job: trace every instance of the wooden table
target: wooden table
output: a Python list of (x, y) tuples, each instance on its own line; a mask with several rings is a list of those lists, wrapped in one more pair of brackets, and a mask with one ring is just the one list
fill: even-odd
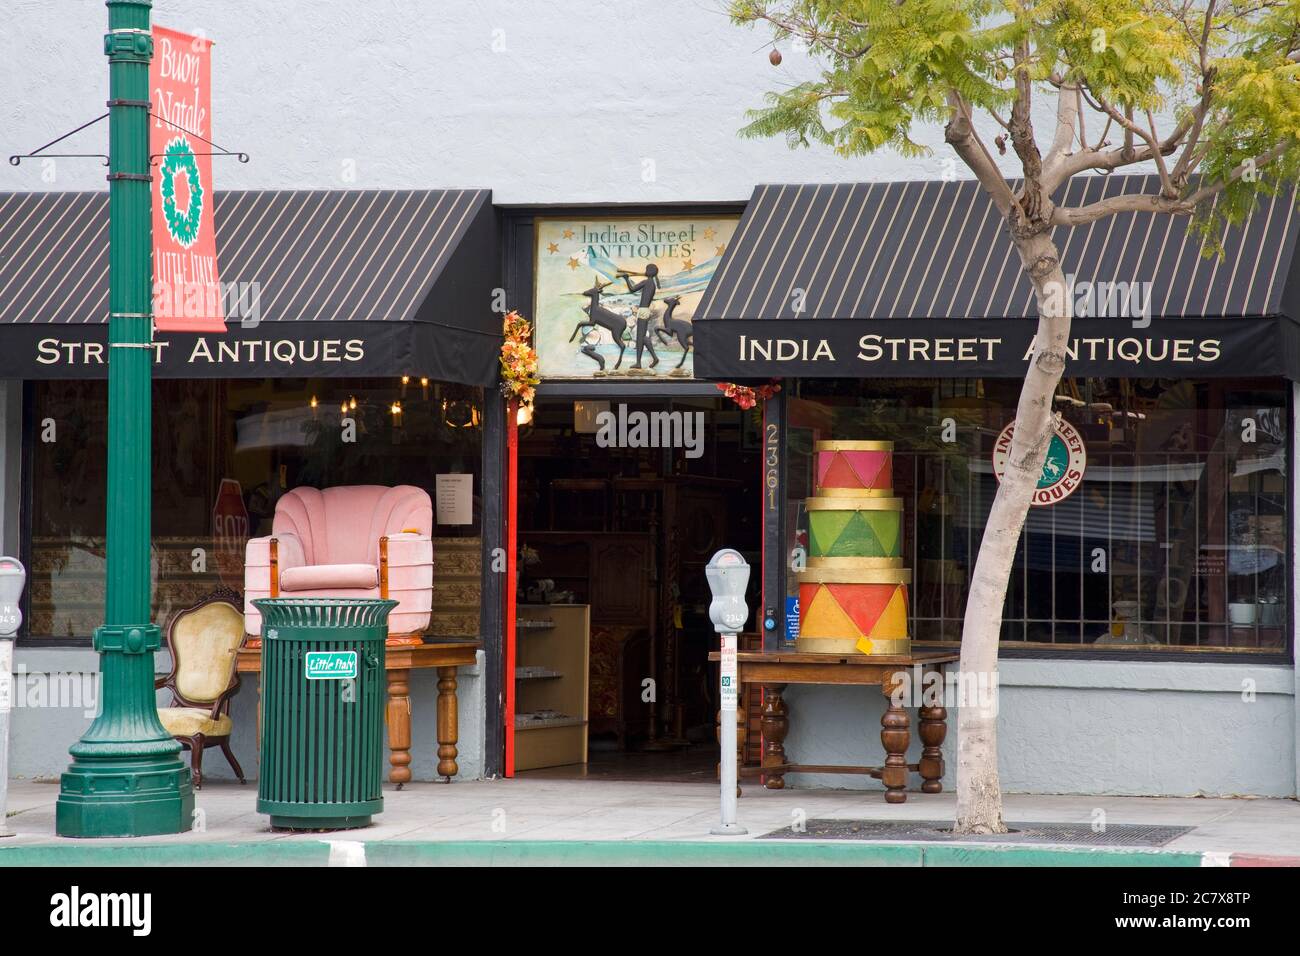
[[(436, 668), (438, 672), (436, 718), (439, 762), (436, 770), (447, 784), (457, 773), (458, 710), (457, 697), (457, 667), (474, 664), (481, 645), (478, 641), (448, 641), (415, 645), (388, 645), (385, 649), (387, 680), (387, 699), (386, 718), (391, 767), (388, 780), (400, 788), (413, 777), (410, 770), (411, 725), (410, 674), (412, 670)], [(237, 669), (240, 673), (261, 673), (261, 652), (260, 647), (244, 647), (238, 652)], [(259, 723), (258, 734), (260, 747), (260, 703), (261, 687), (259, 681)]]
[[(885, 800), (890, 803), (905, 803), (908, 771), (920, 773), (923, 793), (941, 793), (944, 764), (940, 749), (947, 732), (947, 711), (942, 705), (919, 706), (919, 733), (924, 747), (918, 764), (907, 764), (906, 754), (910, 740), (910, 715), (893, 691), (903, 680), (916, 682), (910, 690), (910, 701), (920, 700), (925, 672), (942, 671), (944, 666), (960, 659), (957, 653), (929, 652), (887, 656), (742, 652), (738, 654), (738, 677), (742, 690), (748, 685), (763, 690), (761, 766), (740, 768), (741, 776), (764, 776), (767, 789), (783, 789), (785, 773), (865, 774), (882, 781), (886, 789)], [(886, 755), (882, 766), (830, 766), (792, 763), (783, 747), (789, 728), (788, 710), (782, 695), (788, 684), (879, 685), (889, 705), (882, 717), (881, 741)], [(745, 711), (738, 708), (738, 747), (743, 755)], [(718, 652), (710, 653), (710, 661), (718, 661)]]

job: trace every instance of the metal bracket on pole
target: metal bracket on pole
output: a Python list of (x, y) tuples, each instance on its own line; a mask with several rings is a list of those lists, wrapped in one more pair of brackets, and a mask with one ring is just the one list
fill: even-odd
[[(162, 116), (152, 112), (152, 103), (148, 100), (139, 100), (118, 98), (106, 101), (107, 107), (135, 107), (150, 110), (150, 116), (162, 123), (185, 134), (192, 136), (213, 147), (215, 151), (177, 154), (183, 156), (198, 156), (233, 157), (243, 164), (250, 162), (250, 155), (244, 152), (229, 151), (193, 131), (172, 122)], [(18, 166), (23, 159), (94, 158), (102, 160), (102, 165), (109, 166), (109, 155), (96, 153), (76, 154), (52, 154), (43, 152), (48, 148), (107, 118), (109, 114), (105, 113), (27, 154), (9, 155), (8, 160), (11, 165)], [(150, 181), (151, 177), (147, 174), (111, 173), (109, 179), (128, 179)], [(159, 154), (151, 154), (148, 163), (153, 166), (163, 157)], [(139, 31), (124, 31), (134, 33)]]
[(736, 728), (738, 695), (737, 636), (748, 618), (749, 611), (744, 598), (751, 568), (742, 556), (734, 549), (725, 549), (716, 553), (705, 568), (706, 576), (712, 595), (710, 618), (720, 637), (720, 769), (721, 823), (709, 831), (715, 835), (742, 835), (749, 832), (737, 823), (738, 762)]
[(22, 617), (19, 603), (26, 579), (25, 569), (17, 559), (0, 556), (0, 838), (14, 835), (7, 825), (8, 755), (10, 715), (14, 697), (13, 674), (13, 654), (14, 642)]
[(62, 158), (97, 158), (102, 160), (102, 165), (108, 166), (110, 161), (109, 156), (105, 154), (45, 154), (44, 150), (107, 118), (109, 114), (105, 113), (27, 154), (9, 155), (9, 163), (14, 166), (18, 166), (23, 159), (39, 158), (43, 159)]
[[(152, 117), (160, 122), (178, 131), (194, 137), (213, 147), (217, 151), (203, 152), (175, 153), (174, 156), (214, 156), (219, 157), (228, 156), (237, 158), (240, 163), (245, 164), (251, 160), (249, 154), (242, 152), (228, 151), (194, 131), (174, 123), (162, 116), (150, 113)], [(150, 165), (154, 165), (157, 161), (163, 158), (163, 154), (151, 154), (149, 158)]]

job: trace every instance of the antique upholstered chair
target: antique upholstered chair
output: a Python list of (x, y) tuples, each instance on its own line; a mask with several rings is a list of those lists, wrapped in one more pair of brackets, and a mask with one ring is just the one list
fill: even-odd
[(433, 571), (432, 541), (433, 517), (431, 498), (422, 488), (403, 486), (345, 486), (322, 489), (303, 487), (292, 489), (277, 501), (271, 535), (248, 540), (245, 567), (245, 627), (249, 636), (260, 636), (261, 617), (251, 601), (266, 597), (346, 597), (391, 598), (399, 603), (389, 615), (389, 644), (420, 643), (431, 618)]
[(241, 784), (246, 782), (241, 768), (230, 748), (232, 721), (229, 712), (231, 698), (239, 688), (240, 680), (236, 668), (236, 655), (244, 637), (244, 620), (233, 591), (228, 596), (214, 595), (176, 614), (167, 626), (166, 638), (172, 660), (170, 675), (155, 680), (155, 689), (166, 687), (172, 691), (171, 706), (158, 709), (163, 728), (189, 750), (195, 789), (201, 787), (202, 752), (208, 747), (219, 746)]

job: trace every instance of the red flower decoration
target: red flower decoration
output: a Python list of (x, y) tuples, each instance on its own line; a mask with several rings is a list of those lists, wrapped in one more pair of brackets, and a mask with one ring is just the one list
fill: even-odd
[(781, 390), (781, 386), (777, 380), (773, 379), (768, 384), (756, 387), (743, 386), (732, 383), (717, 383), (716, 387), (720, 390), (740, 408), (745, 410), (753, 408), (759, 400), (765, 401), (771, 398)]

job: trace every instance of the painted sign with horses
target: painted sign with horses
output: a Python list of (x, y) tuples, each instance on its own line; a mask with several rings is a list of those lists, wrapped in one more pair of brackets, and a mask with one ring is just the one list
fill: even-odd
[(739, 217), (672, 217), (620, 218), (592, 217), (536, 220), (534, 324), (540, 374), (543, 378), (638, 377), (690, 378), (693, 373), (692, 316), (737, 227)]

